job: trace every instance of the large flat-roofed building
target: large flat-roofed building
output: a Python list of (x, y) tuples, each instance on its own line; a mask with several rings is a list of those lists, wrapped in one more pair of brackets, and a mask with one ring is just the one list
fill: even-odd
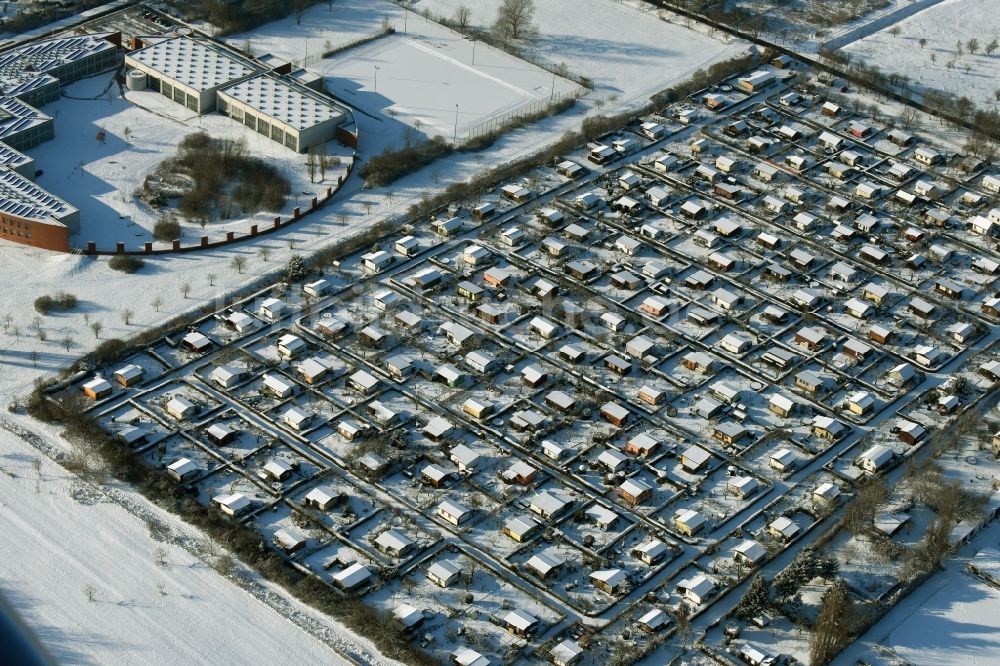
[(53, 137), (54, 133), (54, 125), (53, 118), (16, 98), (12, 97), (0, 99), (0, 142), (16, 150), (23, 150), (34, 146)]
[(208, 113), (216, 109), (217, 93), (220, 89), (231, 85), (258, 73), (261, 68), (251, 61), (210, 41), (181, 36), (156, 42), (125, 56), (125, 62), (128, 68), (146, 73), (149, 87), (200, 114)]
[(0, 53), (0, 86), (4, 97), (15, 97), (31, 105), (40, 106), (59, 99), (60, 86), (112, 68), (117, 64), (117, 50), (114, 41), (121, 36), (115, 34), (102, 35), (81, 35), (37, 41)]
[(300, 84), (269, 74), (265, 74), (249, 78), (219, 91), (218, 110), (223, 113), (279, 143), (297, 152), (304, 152), (313, 146), (324, 143), (334, 138), (337, 128), (347, 120), (347, 114), (331, 100)]
[(77, 209), (39, 187), (29, 180), (12, 170), (0, 170), (0, 238), (50, 250), (69, 251), (69, 237), (79, 229), (79, 213)]

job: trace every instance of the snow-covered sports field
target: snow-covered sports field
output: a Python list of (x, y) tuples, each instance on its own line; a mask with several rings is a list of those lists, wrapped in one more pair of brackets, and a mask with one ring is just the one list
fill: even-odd
[(327, 61), (322, 71), (334, 92), (350, 104), (364, 111), (389, 115), (430, 135), (440, 135), (449, 140), (461, 137), (490, 118), (523, 111), (534, 102), (545, 103), (553, 95), (567, 94), (580, 90), (580, 86), (480, 43), (475, 45), (475, 62), (472, 42), (453, 36), (431, 38), (422, 36), (396, 34), (346, 52)]
[[(997, 92), (1000, 88), (1000, 48), (990, 56), (983, 51), (991, 41), (1000, 38), (1000, 8), (995, 0), (946, 0), (848, 46), (843, 49), (855, 59), (874, 64), (887, 73), (895, 73), (908, 76), (914, 89), (933, 88), (968, 97), (978, 106), (985, 108), (998, 108)], [(978, 39), (978, 48), (975, 54), (968, 52), (969, 39)], [(957, 53), (959, 41), (962, 45), (962, 54)]]

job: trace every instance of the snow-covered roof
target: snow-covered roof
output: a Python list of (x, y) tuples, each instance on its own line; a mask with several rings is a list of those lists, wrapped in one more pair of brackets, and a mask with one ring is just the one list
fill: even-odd
[(764, 559), (767, 555), (766, 549), (760, 544), (752, 540), (745, 540), (734, 548), (734, 552), (744, 556), (751, 562), (756, 563)]
[(219, 505), (228, 509), (235, 514), (240, 512), (250, 506), (251, 500), (241, 493), (234, 493), (232, 494), (221, 495), (213, 497), (213, 501)]
[(330, 121), (343, 121), (346, 117), (342, 110), (329, 99), (302, 85), (297, 85), (271, 74), (264, 74), (247, 79), (221, 90), (220, 94), (245, 104), (273, 120), (297, 130), (302, 130)]
[(701, 600), (705, 599), (715, 588), (715, 584), (701, 573), (689, 579), (684, 579), (679, 582), (678, 588), (691, 594)]
[(559, 512), (567, 505), (567, 500), (553, 492), (545, 491), (535, 495), (530, 502), (532, 507), (536, 509), (540, 513), (544, 515), (551, 515)]
[(180, 477), (184, 477), (198, 470), (194, 462), (187, 458), (181, 458), (167, 466), (168, 470)]
[(456, 501), (448, 499), (444, 499), (438, 506), (438, 511), (454, 518), (459, 519), (469, 514), (471, 510), (462, 504)]
[[(1, 170), (0, 175), (0, 213), (34, 221), (68, 227), (75, 231), (75, 224), (72, 220), (62, 221), (77, 213), (77, 209), (59, 198), (46, 191), (13, 170)], [(0, 117), (11, 101), (19, 103), (15, 100), (1, 100), (0, 105)], [(2, 139), (3, 122), (0, 120), (0, 139)]]
[(526, 611), (521, 609), (513, 609), (504, 616), (504, 622), (508, 625), (513, 627), (521, 631), (527, 631), (539, 622), (538, 618)]
[(491, 661), (476, 651), (466, 647), (460, 647), (451, 653), (451, 658), (457, 666), (490, 666)]
[(388, 529), (380, 534), (375, 538), (375, 543), (384, 550), (391, 551), (401, 551), (411, 546), (414, 542), (398, 529)]
[(230, 52), (208, 40), (198, 40), (183, 36), (156, 42), (126, 56), (126, 63), (133, 65), (137, 63), (166, 77), (199, 92), (212, 90), (256, 73), (258, 69), (249, 61)]
[(797, 524), (785, 516), (781, 516), (772, 521), (768, 526), (769, 529), (780, 534), (789, 539), (796, 535), (800, 530)]
[(32, 42), (0, 54), (0, 87), (6, 95), (21, 95), (47, 83), (55, 78), (49, 73), (63, 66), (100, 53), (115, 50), (115, 46), (101, 35), (79, 35)]
[(364, 564), (356, 562), (339, 572), (333, 575), (333, 580), (344, 588), (351, 589), (363, 583), (373, 576), (370, 571)]
[(624, 493), (627, 493), (633, 497), (638, 497), (644, 493), (648, 493), (654, 487), (639, 479), (626, 479), (618, 488)]
[(639, 623), (648, 627), (654, 630), (663, 626), (669, 622), (669, 617), (662, 609), (654, 608), (641, 616), (638, 620)]
[(562, 663), (566, 664), (571, 663), (585, 652), (576, 642), (569, 639), (565, 639), (550, 650), (550, 657), (557, 663)]
[(428, 568), (428, 575), (439, 580), (446, 581), (461, 573), (461, 569), (449, 561), (441, 561), (432, 563)]
[(697, 445), (692, 445), (682, 454), (682, 458), (694, 466), (700, 466), (706, 463), (711, 459), (711, 455), (709, 452)]
[(620, 569), (607, 569), (605, 570), (598, 570), (591, 573), (590, 578), (594, 580), (605, 584), (613, 588), (616, 587), (627, 579), (627, 573)]
[(505, 529), (511, 533), (522, 537), (526, 535), (537, 528), (539, 524), (530, 514), (521, 514), (510, 519), (504, 525)]
[(554, 569), (562, 565), (565, 561), (555, 556), (551, 556), (543, 553), (533, 555), (526, 563), (526, 566), (534, 570), (539, 574), (544, 576)]
[(706, 521), (702, 514), (695, 510), (691, 509), (686, 509), (678, 512), (675, 516), (675, 521), (685, 526), (689, 529), (693, 530), (706, 523)]

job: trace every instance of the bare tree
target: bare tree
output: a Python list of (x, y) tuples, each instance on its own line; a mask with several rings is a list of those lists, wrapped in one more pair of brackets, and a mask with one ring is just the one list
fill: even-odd
[(844, 516), (845, 525), (855, 536), (864, 533), (872, 527), (875, 514), (880, 504), (887, 498), (889, 493), (885, 480), (881, 477), (874, 477), (859, 487), (856, 496), (846, 508)]
[(181, 284), (179, 288), (182, 295), (186, 300), (188, 298), (191, 290), (191, 285), (185, 282)]
[(270, 250), (267, 246), (262, 246), (258, 251), (258, 255), (261, 259), (261, 260), (265, 262), (269, 261), (270, 255)]
[(237, 255), (231, 260), (230, 266), (236, 270), (241, 275), (246, 266), (247, 261), (246, 257), (241, 255)]
[(979, 40), (976, 38), (970, 38), (966, 43), (966, 48), (970, 54), (975, 54), (979, 50), (980, 44)]
[(537, 30), (532, 21), (535, 10), (534, 0), (504, 0), (498, 9), (493, 28), (494, 32), (504, 40), (516, 40), (529, 39), (537, 34)]
[(997, 50), (1000, 46), (1000, 42), (998, 39), (994, 38), (984, 47), (984, 51), (988, 56), (992, 56)]
[(307, 170), (311, 183), (315, 183), (315, 177), (317, 169), (317, 156), (315, 148), (310, 148), (307, 154), (307, 158), (306, 162)]
[(68, 335), (62, 338), (62, 343), (65, 348), (67, 352), (69, 352), (74, 343), (74, 338)]
[(121, 311), (120, 316), (122, 321), (126, 326), (130, 325), (132, 318), (135, 315), (131, 309), (126, 308)]
[(99, 321), (91, 322), (90, 327), (94, 334), (95, 339), (99, 339), (101, 331), (103, 327), (102, 323)]
[(458, 26), (459, 30), (464, 32), (469, 26), (471, 18), (471, 11), (469, 7), (465, 5), (461, 5), (455, 10), (453, 22)]
[(823, 595), (815, 626), (810, 643), (810, 663), (819, 666), (830, 662), (850, 641), (856, 626), (855, 608), (844, 581), (838, 578)]
[(162, 296), (158, 295), (152, 299), (150, 304), (154, 309), (155, 312), (159, 312), (164, 302)]
[(208, 273), (206, 276), (209, 283), (210, 288), (211, 287), (215, 286), (215, 281), (218, 277), (213, 273)]
[(309, 0), (292, 0), (292, 8), (296, 21), (297, 25), (301, 25), (301, 20), (305, 11), (310, 5)]

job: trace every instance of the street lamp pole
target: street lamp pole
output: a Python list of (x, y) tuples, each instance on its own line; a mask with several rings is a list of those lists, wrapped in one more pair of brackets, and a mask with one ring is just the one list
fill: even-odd
[(455, 114), (455, 120), (453, 138), (453, 143), (457, 143), (457, 129), (459, 110), (459, 106), (457, 103), (455, 106), (456, 111)]
[(476, 49), (477, 41), (474, 37), (473, 39), (472, 64), (474, 65), (475, 63), (475, 53)]
[(373, 91), (377, 92), (377, 73), (379, 69), (379, 65), (375, 65), (374, 68), (374, 76)]

